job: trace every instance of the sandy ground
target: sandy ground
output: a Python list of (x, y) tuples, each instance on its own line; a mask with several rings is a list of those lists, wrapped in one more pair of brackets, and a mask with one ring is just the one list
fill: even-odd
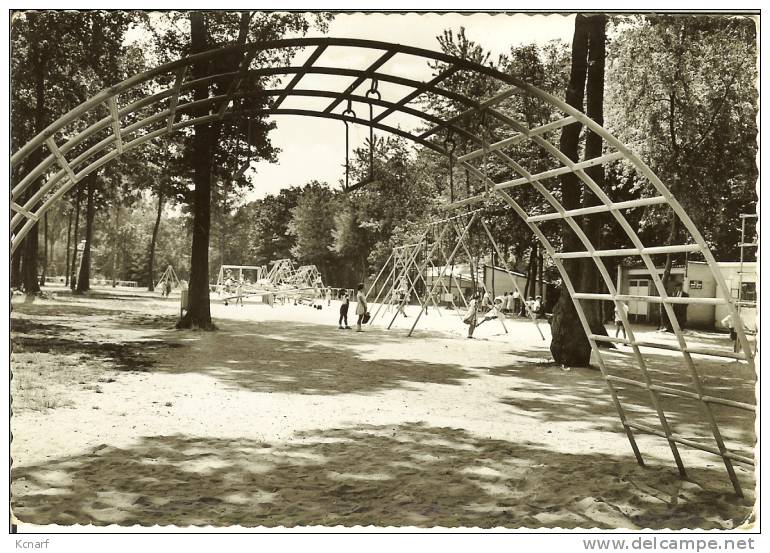
[[(277, 526), (320, 525), (612, 528), (733, 528), (750, 523), (755, 496), (753, 469), (735, 464), (746, 498), (735, 498), (720, 457), (681, 447), (689, 479), (680, 479), (666, 441), (650, 435), (637, 435), (646, 466), (636, 462), (598, 369), (564, 369), (551, 363), (548, 347), (530, 321), (490, 322), (477, 329), (477, 340), (464, 340), (465, 327), (452, 311), (430, 312), (411, 339), (405, 334), (413, 319), (398, 318), (390, 331), (384, 329), (391, 317), (380, 317), (363, 333), (337, 329), (337, 305), (317, 310), (305, 306), (211, 305), (218, 332), (173, 331), (179, 301), (135, 291), (103, 289), (83, 298), (62, 294), (32, 303), (14, 297), (12, 320), (13, 465), (12, 486), (14, 515), (25, 524)], [(754, 376), (740, 364), (698, 360), (711, 394), (754, 402)], [(726, 408), (716, 413), (729, 447), (752, 456), (754, 414)], [(669, 400), (664, 406), (677, 433), (713, 443), (701, 412), (687, 402)], [(675, 385), (687, 381), (677, 355), (654, 352), (647, 359), (653, 377)], [(659, 427), (646, 395), (625, 388), (619, 392), (633, 416)], [(629, 351), (609, 353), (611, 372), (630, 374)], [(688, 338), (711, 347), (730, 347), (724, 336), (692, 332)], [(550, 340), (545, 321), (540, 327)]]

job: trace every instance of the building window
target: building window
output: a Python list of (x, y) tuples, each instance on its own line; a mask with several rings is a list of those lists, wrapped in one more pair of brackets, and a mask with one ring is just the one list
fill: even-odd
[(740, 300), (745, 301), (756, 302), (756, 282), (742, 282), (741, 296)]
[(692, 290), (699, 290), (703, 288), (703, 284), (702, 280), (690, 280), (689, 283), (689, 289)]

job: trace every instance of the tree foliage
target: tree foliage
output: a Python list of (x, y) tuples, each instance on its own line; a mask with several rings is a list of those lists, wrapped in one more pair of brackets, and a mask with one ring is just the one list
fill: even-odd
[[(758, 106), (755, 23), (752, 19), (714, 16), (689, 17), (668, 15), (618, 19), (608, 52), (607, 99), (607, 127), (640, 155), (671, 190), (704, 234), (719, 259), (736, 259), (740, 212), (753, 212), (756, 201), (755, 185), (758, 175), (756, 163), (757, 141), (756, 119)], [(665, 208), (648, 209), (639, 226), (647, 239), (660, 243), (666, 239), (671, 212)], [(642, 195), (654, 193), (631, 170), (619, 173), (621, 184), (628, 188), (643, 187)]]

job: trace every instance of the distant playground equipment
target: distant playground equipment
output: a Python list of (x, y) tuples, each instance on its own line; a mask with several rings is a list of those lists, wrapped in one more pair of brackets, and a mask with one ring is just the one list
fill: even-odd
[[(468, 305), (454, 269), (460, 250), (464, 251), (470, 266), (471, 274), (478, 278), (479, 273), (477, 257), (473, 255), (466, 236), (475, 226), (480, 226), (511, 280), (513, 289), (523, 298), (517, 282), (510, 267), (486, 223), (481, 216), (481, 208), (429, 223), (423, 229), (416, 242), (395, 247), (367, 292), (367, 298), (379, 283), (379, 290), (372, 303), (377, 305), (382, 295), (383, 300), (377, 307), (369, 324), (381, 313), (394, 312), (387, 328), (391, 328), (399, 314), (405, 315), (404, 309), (413, 295), (419, 299), (420, 309), (408, 334), (410, 337), (423, 314), (427, 314), (430, 304), (440, 316), (439, 302), (443, 299), (450, 304), (456, 313), (461, 315), (450, 288), (455, 287), (466, 310)], [(492, 290), (488, 290), (482, 277), (478, 282), (478, 290), (490, 297), (490, 304), (484, 317), (498, 320), (504, 331), (508, 332), (501, 309), (495, 306)], [(525, 313), (535, 326), (543, 341), (545, 337), (538, 324), (537, 315), (527, 302), (523, 302)], [(447, 256), (445, 244), (454, 244), (451, 253)], [(422, 295), (417, 289), (422, 284)], [(381, 280), (389, 268), (387, 276)]]
[(168, 265), (166, 269), (158, 281), (155, 287), (155, 291), (161, 293), (162, 296), (167, 297), (171, 290), (181, 288), (181, 282), (171, 265)]
[(331, 299), (332, 294), (339, 294), (339, 288), (330, 288), (324, 285), (322, 276), (316, 265), (304, 265), (296, 267), (290, 259), (281, 259), (270, 263), (271, 267), (261, 266), (221, 265), (216, 284), (211, 287), (227, 305), (232, 301), (240, 305), (246, 297), (260, 297), (262, 302), (272, 306), (277, 301), (283, 304), (290, 300), (296, 304), (310, 304), (321, 309), (323, 299)]

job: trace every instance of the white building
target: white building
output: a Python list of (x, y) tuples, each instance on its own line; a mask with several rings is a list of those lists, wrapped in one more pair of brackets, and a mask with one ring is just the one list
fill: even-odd
[[(756, 330), (757, 262), (744, 262), (742, 274), (740, 262), (720, 262), (718, 264), (733, 298), (742, 300), (741, 317), (747, 330)], [(673, 267), (671, 271), (671, 289), (681, 290), (693, 297), (713, 298), (723, 296), (706, 262), (689, 261), (685, 264)], [(617, 288), (620, 294), (651, 296), (659, 296), (648, 270), (643, 266), (619, 266)], [(716, 305), (690, 304), (687, 308), (687, 328), (724, 329), (723, 319), (727, 316), (727, 305)], [(629, 316), (632, 322), (659, 323), (659, 304), (645, 301), (629, 301)], [(656, 267), (658, 275), (662, 277), (663, 266)]]

